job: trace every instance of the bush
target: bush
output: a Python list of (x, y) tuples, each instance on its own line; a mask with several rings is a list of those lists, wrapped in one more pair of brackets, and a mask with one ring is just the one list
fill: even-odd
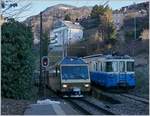
[(10, 21), (2, 25), (2, 39), (1, 44), (2, 44), (1, 48), (2, 52), (2, 59), (1, 63), (2, 67), (1, 86), (2, 87), (1, 91), (2, 93), (2, 97), (20, 99), (26, 99), (30, 98), (31, 93), (30, 93), (32, 86), (32, 75), (34, 66), (34, 62), (32, 51), (32, 43), (33, 41), (31, 29), (20, 23), (13, 20), (10, 20)]

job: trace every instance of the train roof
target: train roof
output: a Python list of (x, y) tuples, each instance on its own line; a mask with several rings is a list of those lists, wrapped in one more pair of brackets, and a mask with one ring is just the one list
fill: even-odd
[(60, 62), (60, 66), (62, 64), (86, 64), (81, 58), (75, 57), (66, 57)]
[(127, 55), (108, 55), (98, 54), (94, 54), (96, 55), (91, 55), (83, 57), (83, 59), (91, 58), (102, 57), (100, 58), (111, 59), (133, 59), (133, 58)]
[(104, 55), (102, 54), (93, 54), (95, 55), (91, 55), (83, 57), (83, 59), (95, 57), (102, 57)]
[(119, 55), (121, 56), (114, 55), (116, 56), (111, 55), (107, 55), (106, 57), (105, 55), (106, 59), (133, 59), (131, 57), (127, 55), (121, 55), (123, 56)]

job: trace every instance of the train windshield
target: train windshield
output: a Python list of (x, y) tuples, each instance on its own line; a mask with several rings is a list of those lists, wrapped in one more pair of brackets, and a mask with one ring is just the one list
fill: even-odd
[(88, 79), (88, 70), (87, 66), (62, 66), (62, 79)]

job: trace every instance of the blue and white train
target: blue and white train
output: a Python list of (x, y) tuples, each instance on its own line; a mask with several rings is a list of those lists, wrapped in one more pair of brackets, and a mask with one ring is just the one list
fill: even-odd
[(134, 59), (133, 59), (129, 56), (115, 56), (109, 55), (95, 54), (97, 55), (92, 55), (84, 57), (83, 58), (86, 63), (88, 63), (90, 72), (91, 81), (97, 85), (107, 88), (114, 87), (123, 87), (134, 88), (136, 84), (136, 81), (134, 69)]
[(47, 84), (52, 90), (56, 92), (60, 95), (64, 97), (82, 97), (86, 94), (89, 94), (91, 90), (91, 85), (90, 87), (91, 82), (90, 79), (90, 75), (89, 71), (88, 66), (83, 60), (83, 59), (75, 57), (64, 57), (60, 62), (56, 63), (56, 65), (50, 68), (49, 73), (48, 82)]

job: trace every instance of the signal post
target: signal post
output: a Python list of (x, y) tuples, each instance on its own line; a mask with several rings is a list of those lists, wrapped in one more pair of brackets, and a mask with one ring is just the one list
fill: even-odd
[(43, 92), (43, 95), (45, 98), (46, 94), (46, 83), (48, 75), (48, 71), (49, 59), (47, 56), (43, 56), (42, 59), (41, 64), (42, 62), (42, 67), (43, 79), (42, 84), (43, 90), (42, 88)]

